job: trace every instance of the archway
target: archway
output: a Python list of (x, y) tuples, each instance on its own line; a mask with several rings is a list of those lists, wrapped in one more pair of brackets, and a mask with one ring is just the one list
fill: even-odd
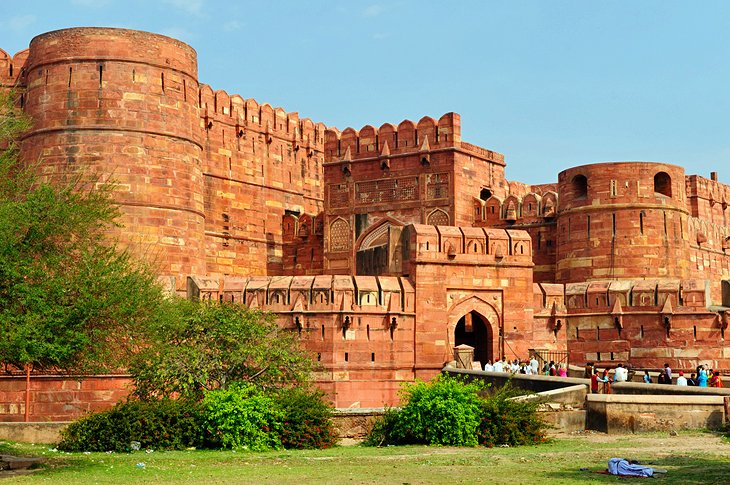
[(465, 344), (474, 347), (474, 360), (480, 362), (482, 366), (488, 361), (494, 360), (493, 351), (493, 338), (491, 325), (485, 322), (477, 312), (472, 311), (461, 317), (457, 323), (454, 332), (454, 346)]

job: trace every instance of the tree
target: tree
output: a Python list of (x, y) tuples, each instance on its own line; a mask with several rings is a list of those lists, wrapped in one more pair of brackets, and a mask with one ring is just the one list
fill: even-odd
[(164, 295), (151, 270), (105, 236), (120, 212), (111, 198), (113, 185), (98, 183), (93, 174), (76, 174), (60, 180), (47, 181), (37, 176), (39, 164), (19, 163), (16, 139), (28, 126), (28, 121), (14, 104), (12, 93), (0, 96), (0, 360), (9, 368), (64, 370), (77, 373), (122, 368), (135, 345), (139, 330), (155, 318)]
[(205, 391), (228, 388), (233, 384), (250, 383), (263, 390), (299, 385), (305, 382), (312, 368), (312, 360), (299, 346), (294, 333), (278, 327), (272, 314), (233, 303), (195, 302), (180, 299), (166, 301), (165, 317), (148, 328), (147, 345), (136, 355), (130, 370), (136, 385), (136, 394), (141, 398), (180, 396), (197, 400), (202, 398)]

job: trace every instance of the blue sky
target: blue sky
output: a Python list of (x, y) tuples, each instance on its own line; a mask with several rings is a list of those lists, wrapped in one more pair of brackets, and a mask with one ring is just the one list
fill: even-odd
[(616, 1), (451, 1), (407, 0), (389, 1), (301, 0), (297, 1), (141, 0), (33, 0), (18, 2), (0, 1), (0, 47), (12, 54), (26, 47), (33, 36), (54, 29), (78, 26), (114, 26), (151, 31), (176, 37), (192, 45), (198, 51), (199, 79), (213, 87), (271, 104), (341, 129), (439, 115), (453, 110), (461, 114), (463, 140), (506, 154), (508, 179), (532, 183), (555, 182), (559, 171), (580, 164), (619, 160), (661, 161), (685, 166), (687, 173), (707, 176), (717, 170), (721, 181), (730, 182), (730, 140), (728, 129), (730, 110), (730, 1), (681, 2), (668, 0)]

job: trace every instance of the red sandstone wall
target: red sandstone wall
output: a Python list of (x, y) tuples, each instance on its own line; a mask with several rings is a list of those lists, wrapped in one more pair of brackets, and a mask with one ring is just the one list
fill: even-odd
[[(88, 376), (80, 381), (64, 376), (32, 376), (30, 390), (30, 421), (70, 421), (90, 412), (96, 412), (111, 408), (115, 403), (128, 395), (131, 382), (128, 376)], [(2, 376), (0, 380), (0, 422), (24, 421), (26, 387), (25, 376)]]
[(415, 295), (413, 287), (407, 279), (390, 277), (321, 275), (236, 278), (192, 278), (193, 295), (201, 299), (235, 301), (276, 313), (279, 326), (299, 335), (303, 346), (321, 366), (316, 375), (317, 384), (330, 395), (337, 407), (379, 407), (398, 404), (398, 392), (402, 383), (414, 380), (413, 362), (414, 316)]
[(203, 227), (204, 222), (198, 100), (197, 64), (195, 51), (181, 42), (164, 36), (120, 29), (83, 28), (62, 30), (40, 35), (32, 40), (25, 72), (26, 98), (24, 107), (35, 123), (23, 140), (22, 157), (29, 161), (43, 159), (43, 173), (55, 178), (78, 172), (116, 182), (115, 198), (121, 205), (124, 228), (116, 232), (122, 241), (142, 253), (152, 252), (158, 262), (160, 274), (175, 276), (180, 284), (187, 274), (204, 272)]
[(296, 214), (317, 214), (323, 209), (322, 198), (324, 126), (266, 104), (259, 105), (254, 99), (245, 100), (237, 95), (230, 96), (224, 91), (213, 92), (209, 86), (202, 86), (200, 98), (205, 189), (206, 237), (206, 256), (208, 272), (214, 274), (247, 275), (283, 274), (285, 266), (283, 244), (282, 220), (287, 211)]
[[(689, 256), (686, 241), (688, 229), (684, 175), (680, 167), (664, 164), (627, 162), (590, 165), (572, 168), (559, 174), (560, 208), (557, 224), (557, 282), (574, 282), (613, 278), (624, 279), (651, 276), (662, 278), (685, 278), (689, 276)], [(666, 173), (672, 182), (666, 189), (667, 196), (655, 191), (655, 174)], [(579, 193), (574, 181), (583, 176), (587, 183), (585, 194)]]
[[(618, 362), (628, 363), (633, 367), (659, 369), (667, 362), (675, 370), (691, 371), (699, 364), (726, 371), (730, 366), (730, 353), (725, 343), (725, 330), (718, 314), (707, 310), (708, 288), (704, 281), (688, 280), (672, 282), (652, 280), (584, 283), (566, 285), (566, 298), (569, 326), (567, 330), (571, 362), (581, 365), (587, 362), (596, 362), (601, 366), (615, 366)], [(620, 307), (615, 307), (618, 299)]]

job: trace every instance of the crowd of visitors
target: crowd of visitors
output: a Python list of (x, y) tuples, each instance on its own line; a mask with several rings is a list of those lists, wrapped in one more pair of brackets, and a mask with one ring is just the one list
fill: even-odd
[[(691, 374), (688, 379), (682, 370), (677, 373), (676, 386), (682, 386), (713, 387), (720, 388), (724, 387), (720, 372), (713, 369), (706, 369), (704, 365), (701, 365), (696, 368), (696, 372)], [(614, 370), (613, 379), (610, 378), (608, 369), (603, 370), (603, 372), (596, 368), (592, 368), (591, 377), (591, 392), (596, 393), (601, 392), (610, 394), (611, 382), (623, 382), (628, 380), (628, 370), (620, 362)], [(672, 370), (669, 364), (665, 363), (663, 369), (659, 372), (657, 382), (660, 384), (674, 384)], [(652, 384), (653, 380), (649, 370), (644, 370), (643, 381), (646, 384)]]
[(521, 361), (517, 358), (509, 362), (506, 357), (493, 363), (490, 359), (484, 366), (484, 371), (495, 372), (501, 372), (514, 374), (537, 375), (543, 375), (567, 377), (567, 367), (563, 364), (552, 361), (545, 363), (541, 369), (539, 361), (534, 355), (529, 361)]
[[(513, 374), (540, 375), (567, 377), (567, 366), (553, 361), (545, 362), (541, 368), (536, 356), (532, 356), (529, 361), (521, 361), (517, 359), (509, 361), (506, 357), (493, 363), (489, 360), (484, 367), (484, 371), (509, 373)], [(608, 367), (602, 371), (587, 363), (586, 376), (590, 375), (592, 393), (611, 393), (611, 383), (629, 381), (629, 371), (623, 363), (619, 363), (613, 371), (613, 376), (610, 375)], [(713, 387), (724, 388), (720, 372), (713, 369), (708, 369), (703, 365), (699, 365), (688, 379), (682, 371), (678, 371), (676, 379), (676, 386), (682, 386)], [(669, 364), (665, 363), (663, 369), (658, 373), (657, 380), (658, 384), (674, 384), (673, 372)], [(643, 382), (647, 384), (653, 384), (653, 379), (649, 371), (645, 370), (643, 376)]]

